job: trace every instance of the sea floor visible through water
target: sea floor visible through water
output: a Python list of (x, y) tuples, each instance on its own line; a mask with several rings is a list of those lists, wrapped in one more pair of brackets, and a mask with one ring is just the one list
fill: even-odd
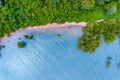
[[(120, 63), (120, 39), (118, 38), (113, 42), (109, 44), (105, 43), (103, 39), (103, 43), (100, 46), (94, 53), (90, 54), (78, 49), (77, 46), (78, 42), (78, 38), (82, 36), (82, 27), (74, 26), (69, 27), (56, 29), (55, 29), (35, 30), (25, 30), (21, 31), (16, 34), (15, 34), (1, 42), (0, 45), (5, 45), (5, 47), (0, 50), (1, 57), (0, 58), (0, 80), (120, 80), (120, 67), (119, 69)], [(16, 46), (18, 41), (23, 41), (27, 44), (26, 45), (25, 47), (20, 49)], [(28, 40), (24, 38), (24, 35), (33, 35), (33, 39), (32, 40)], [(110, 61), (111, 65), (108, 69), (106, 65), (109, 56), (113, 59)]]

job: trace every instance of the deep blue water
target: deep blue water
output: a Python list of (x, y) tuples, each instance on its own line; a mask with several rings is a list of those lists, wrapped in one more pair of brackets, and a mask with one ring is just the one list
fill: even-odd
[[(78, 39), (82, 34), (81, 28), (79, 27), (72, 27), (70, 28), (52, 29), (37, 31), (39, 30), (34, 30), (30, 31), (30, 30), (23, 31), (10, 37), (1, 43), (0, 44), (5, 45), (5, 49), (0, 50), (1, 55), (0, 60), (0, 80), (120, 80), (120, 68), (118, 68), (118, 64), (120, 63), (120, 40), (118, 37), (116, 41), (109, 44), (107, 44), (103, 41), (100, 48), (96, 50), (93, 54), (86, 53), (81, 50), (77, 50), (77, 43)], [(26, 47), (21, 49), (18, 49), (17, 44), (18, 41), (23, 41), (26, 42)], [(111, 67), (108, 69), (106, 66), (107, 59), (108, 57), (112, 57), (111, 63)], [(26, 40), (24, 37), (25, 34), (31, 35), (35, 35), (33, 40)], [(61, 34), (61, 37), (57, 36), (57, 34)], [(18, 40), (18, 38), (21, 38), (21, 40)]]

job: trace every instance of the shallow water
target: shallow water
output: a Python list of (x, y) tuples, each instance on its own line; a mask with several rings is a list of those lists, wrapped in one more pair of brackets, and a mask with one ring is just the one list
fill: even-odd
[[(79, 27), (73, 27), (69, 28), (54, 29), (42, 30), (26, 30), (18, 33), (3, 41), (1, 44), (5, 45), (6, 47), (0, 51), (1, 55), (0, 60), (0, 80), (120, 80), (120, 68), (118, 68), (118, 64), (120, 63), (120, 39), (118, 39), (110, 44), (106, 44), (103, 40), (103, 43), (100, 48), (95, 51), (94, 54), (89, 54), (77, 49), (77, 43), (78, 39), (82, 34), (81, 28)], [(26, 42), (26, 47), (21, 49), (18, 49), (17, 44), (18, 41), (23, 41)], [(24, 38), (25, 33), (26, 34), (34, 35), (34, 39), (32, 40), (28, 40), (24, 39)], [(112, 57), (111, 66), (109, 69), (106, 66), (107, 59), (108, 57)], [(61, 34), (61, 37), (57, 36), (57, 34)], [(18, 38), (22, 39), (18, 40)]]

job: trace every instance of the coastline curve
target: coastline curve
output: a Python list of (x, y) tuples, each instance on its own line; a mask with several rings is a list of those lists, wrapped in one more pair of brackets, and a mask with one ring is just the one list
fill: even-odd
[[(53, 28), (57, 29), (55, 28), (61, 28), (73, 26), (85, 27), (87, 23), (88, 22), (78, 22), (80, 23), (72, 22), (66, 22), (62, 24), (54, 23), (51, 24), (49, 23), (46, 25), (35, 26), (33, 27), (30, 26), (26, 28), (21, 28), (16, 31), (12, 33), (10, 33), (10, 37), (11, 36), (15, 34), (24, 30), (42, 30), (43, 28), (43, 30), (52, 28), (55, 29)], [(4, 37), (0, 39), (0, 43), (1, 42), (9, 37), (6, 35)]]

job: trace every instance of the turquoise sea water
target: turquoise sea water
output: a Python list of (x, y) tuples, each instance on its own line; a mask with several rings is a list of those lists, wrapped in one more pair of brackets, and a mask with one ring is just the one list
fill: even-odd
[[(0, 60), (0, 80), (120, 80), (120, 69), (118, 66), (120, 63), (120, 40), (118, 37), (116, 41), (109, 44), (106, 44), (103, 40), (103, 43), (99, 49), (92, 54), (86, 53), (81, 50), (77, 50), (77, 43), (78, 39), (82, 34), (81, 28), (79, 27), (71, 27), (69, 28), (54, 29), (40, 30), (26, 30), (18, 33), (5, 40), (1, 43), (0, 44), (5, 45), (5, 49), (0, 50), (1, 55)], [(26, 47), (21, 49), (18, 49), (17, 44), (18, 41), (23, 41), (26, 42)], [(109, 69), (106, 67), (107, 59), (108, 57), (112, 57), (111, 63), (111, 67)], [(34, 39), (32, 40), (26, 40), (24, 37), (25, 34), (30, 35), (34, 35)], [(61, 33), (61, 37), (56, 35)], [(18, 40), (18, 38), (22, 39)]]

